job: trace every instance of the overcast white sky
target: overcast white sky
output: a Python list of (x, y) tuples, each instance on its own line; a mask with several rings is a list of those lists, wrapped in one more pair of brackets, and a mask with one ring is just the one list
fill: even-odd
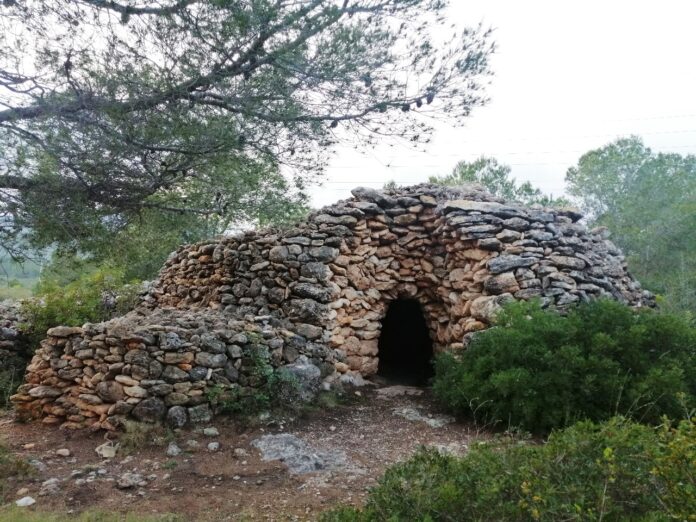
[(495, 74), (489, 92), (491, 103), (474, 111), (463, 129), (439, 125), (426, 152), (420, 153), (405, 146), (384, 146), (362, 154), (340, 147), (328, 170), (324, 185), (311, 189), (313, 206), (322, 206), (349, 196), (350, 188), (360, 185), (378, 188), (391, 179), (402, 185), (426, 181), (429, 175), (448, 173), (459, 159), (470, 160), (487, 154), (511, 166), (513, 175), (520, 181), (528, 180), (545, 191), (557, 195), (563, 193), (565, 172), (584, 152), (603, 145), (622, 135), (638, 134), (653, 150), (696, 154), (696, 3), (687, 0), (631, 1), (626, 0), (569, 2), (565, 1), (451, 0), (450, 21), (469, 26), (482, 22), (494, 28), (498, 50), (491, 63)]

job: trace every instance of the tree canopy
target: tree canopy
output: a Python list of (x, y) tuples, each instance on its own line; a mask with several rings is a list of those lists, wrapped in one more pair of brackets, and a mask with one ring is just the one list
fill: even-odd
[(470, 183), (477, 183), (483, 186), (493, 194), (508, 200), (516, 201), (528, 205), (537, 203), (546, 206), (562, 206), (570, 203), (565, 199), (543, 194), (541, 190), (535, 187), (529, 181), (519, 184), (511, 175), (511, 167), (499, 163), (496, 159), (483, 156), (472, 162), (460, 161), (449, 175), (443, 176), (433, 176), (428, 179), (432, 183), (437, 183), (445, 185), (454, 186)]
[(609, 227), (613, 239), (626, 253), (631, 271), (649, 288), (665, 296), (668, 303), (676, 307), (696, 311), (696, 156), (652, 152), (637, 136), (621, 139), (585, 154), (579, 159), (578, 164), (567, 171), (568, 192), (577, 199), (593, 223)]
[(493, 45), (489, 32), (480, 27), (447, 28), (446, 43), (433, 40), (446, 2), (439, 0), (29, 0), (21, 2), (6, 0), (0, 4), (0, 208), (3, 213), (1, 236), (6, 247), (15, 245), (18, 236), (26, 235), (36, 244), (77, 243), (81, 248), (94, 237), (119, 232), (153, 212), (195, 215), (218, 224), (241, 219), (272, 219), (301, 207), (305, 183), (323, 170), (331, 145), (340, 139), (355, 139), (368, 145), (385, 136), (400, 136), (417, 143), (427, 141), (430, 128), (424, 116), (444, 115), (458, 123), (486, 99), (484, 92)]

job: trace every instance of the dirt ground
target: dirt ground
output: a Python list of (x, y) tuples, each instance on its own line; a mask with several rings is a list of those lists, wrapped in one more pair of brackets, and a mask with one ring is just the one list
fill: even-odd
[[(37, 423), (18, 424), (8, 415), (0, 419), (0, 437), (17, 456), (33, 461), (38, 470), (32, 479), (10, 484), (10, 496), (31, 496), (37, 501), (32, 509), (75, 513), (88, 509), (146, 514), (178, 513), (188, 520), (313, 520), (323, 511), (339, 504), (360, 504), (387, 466), (410, 457), (421, 445), (436, 446), (445, 451), (463, 454), (473, 439), (487, 436), (468, 425), (440, 417), (429, 390), (388, 386), (368, 386), (348, 392), (348, 401), (332, 408), (316, 409), (293, 419), (260, 421), (249, 427), (229, 418), (218, 417), (208, 424), (172, 434), (183, 452), (177, 456), (166, 456), (167, 445), (171, 440), (154, 441), (128, 453), (120, 449), (114, 459), (102, 459), (94, 449), (105, 441), (105, 433), (69, 432)], [(265, 434), (291, 433), (319, 452), (345, 453), (342, 466), (295, 475), (279, 460), (263, 461), (260, 451), (251, 443)], [(117, 481), (127, 472), (142, 474), (148, 484), (125, 489), (118, 488)], [(59, 479), (53, 493), (40, 495), (43, 483), (52, 478)], [(215, 427), (220, 435), (210, 437), (202, 433), (203, 427)], [(66, 457), (55, 454), (58, 449), (68, 449), (72, 455)], [(211, 442), (219, 442), (218, 451), (210, 451), (207, 446)], [(191, 447), (190, 440), (198, 441), (198, 447)]]

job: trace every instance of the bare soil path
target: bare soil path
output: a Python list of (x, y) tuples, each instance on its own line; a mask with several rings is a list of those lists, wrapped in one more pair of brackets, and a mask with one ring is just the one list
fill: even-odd
[[(0, 436), (17, 456), (31, 461), (37, 470), (33, 478), (9, 484), (9, 499), (27, 495), (37, 500), (33, 509), (75, 513), (88, 509), (146, 514), (178, 513), (188, 520), (314, 520), (322, 511), (340, 504), (360, 504), (387, 466), (409, 457), (422, 445), (438, 447), (445, 451), (463, 453), (474, 438), (485, 437), (469, 425), (455, 422), (439, 413), (428, 389), (367, 386), (351, 392), (349, 402), (329, 409), (316, 409), (293, 419), (260, 422), (254, 426), (244, 426), (232, 419), (219, 417), (206, 425), (173, 434), (173, 439), (182, 451), (178, 456), (167, 456), (168, 440), (152, 440), (127, 454), (121, 448), (113, 459), (102, 459), (94, 449), (105, 441), (104, 434), (63, 431), (37, 423), (17, 425), (8, 415), (0, 420)], [(118, 486), (128, 472), (139, 484), (124, 489)], [(219, 435), (204, 435), (203, 427), (215, 427)], [(262, 449), (269, 459), (279, 454), (286, 460), (263, 460)], [(58, 449), (69, 449), (70, 457), (56, 454)], [(210, 442), (219, 443), (219, 449), (212, 451), (207, 447)], [(282, 452), (295, 450), (300, 454), (289, 457)], [(297, 473), (293, 469), (310, 468), (311, 472)]]

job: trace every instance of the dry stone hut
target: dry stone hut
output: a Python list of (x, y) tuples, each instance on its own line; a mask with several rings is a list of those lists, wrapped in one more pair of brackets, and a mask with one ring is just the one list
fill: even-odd
[(338, 380), (349, 381), (378, 373), (416, 382), (429, 376), (432, 353), (447, 349), (462, 349), (471, 334), (487, 327), (505, 300), (538, 298), (556, 308), (605, 295), (636, 306), (651, 304), (652, 296), (628, 275), (623, 256), (609, 240), (606, 229), (585, 230), (576, 211), (567, 209), (524, 208), (498, 200), (475, 185), (456, 189), (420, 184), (388, 192), (356, 187), (353, 198), (319, 210), (294, 229), (247, 232), (180, 248), (172, 254), (138, 308), (124, 317), (104, 323), (77, 328), (53, 327), (28, 367), (25, 383), (13, 399), (20, 415), (72, 427), (114, 428), (128, 415), (147, 422), (166, 418), (174, 426), (211, 417), (210, 389), (250, 393), (264, 382), (257, 369), (259, 362), (296, 376), (308, 394), (321, 384), (327, 387)]

